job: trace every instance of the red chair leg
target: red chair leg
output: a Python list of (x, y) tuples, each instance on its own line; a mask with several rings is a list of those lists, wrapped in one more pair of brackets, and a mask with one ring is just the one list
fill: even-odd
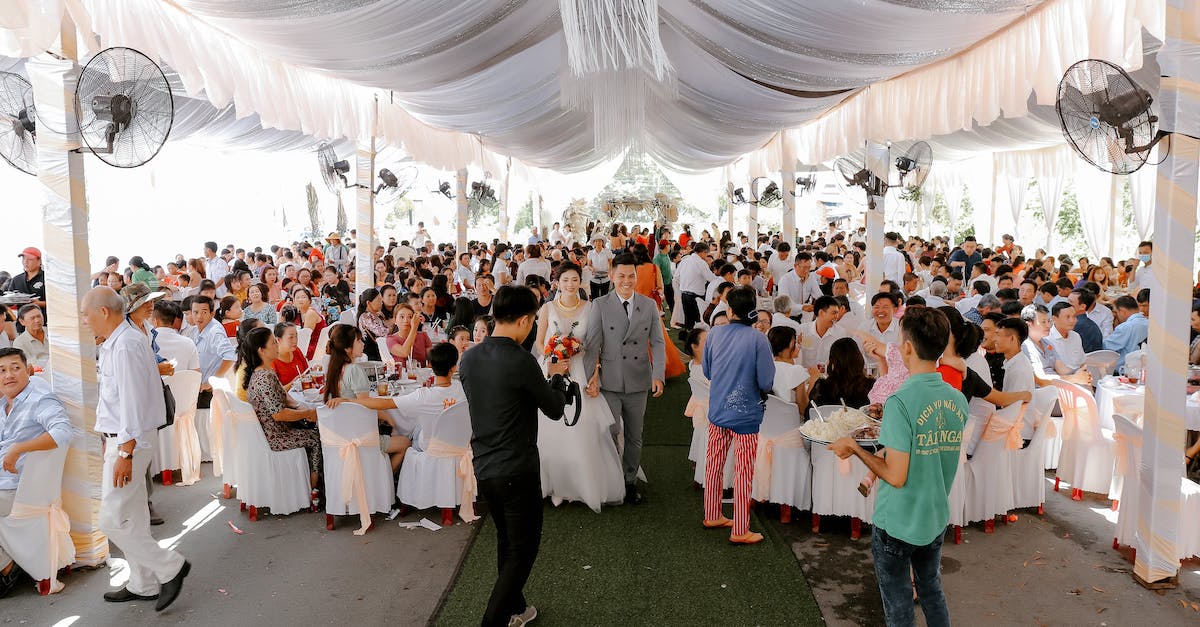
[(258, 507), (251, 505), (248, 508), (249, 516), (249, 520), (256, 522), (258, 521)]
[(442, 508), (442, 526), (453, 526), (453, 520), (454, 508)]
[(327, 530), (332, 531), (335, 529), (335, 517), (330, 514), (326, 514), (325, 521), (325, 525)]
[(240, 502), (239, 506), (240, 510), (240, 511), (244, 512), (247, 511), (247, 506), (245, 502)]
[(37, 587), (38, 591), (41, 596), (48, 596), (51, 592), (51, 583), (50, 579), (42, 579), (37, 582)]
[(231, 495), (232, 490), (232, 486), (228, 483), (223, 483), (223, 498), (228, 499), (232, 498)]
[(399, 508), (399, 516), (406, 516), (410, 510), (408, 506), (402, 503)]
[(856, 540), (860, 539), (861, 535), (861, 519), (856, 517), (851, 517), (851, 527), (850, 540)]
[(1083, 501), (1083, 490), (1076, 488), (1072, 490), (1072, 500), (1079, 501)]
[(1120, 545), (1119, 544), (1118, 538), (1114, 537), (1112, 545), (1113, 550), (1119, 550)]
[(1131, 561), (1136, 562), (1136, 547), (1133, 547), (1131, 551)]
[(1115, 499), (1113, 501), (1112, 499), (1111, 510), (1114, 511), (1118, 511), (1119, 504), (1119, 500)]
[(161, 474), (161, 484), (164, 486), (169, 486), (173, 485), (173, 471), (168, 469), (169, 470), (163, 470)]
[(1037, 512), (1039, 516), (1043, 516), (1045, 513), (1044, 504), (1039, 504)]
[(958, 545), (962, 543), (962, 527), (958, 525), (954, 525), (954, 544)]
[(820, 522), (821, 518), (819, 514), (813, 513), (812, 518), (811, 527), (812, 533), (820, 533)]
[(995, 530), (995, 519), (989, 519), (984, 522), (984, 530), (986, 534), (993, 534)]
[(1060, 483), (1060, 477), (1056, 476), (1055, 479), (1054, 487), (1054, 491), (1059, 491)]
[(788, 524), (791, 522), (792, 512), (792, 506), (784, 504), (780, 506), (780, 522), (783, 524)]

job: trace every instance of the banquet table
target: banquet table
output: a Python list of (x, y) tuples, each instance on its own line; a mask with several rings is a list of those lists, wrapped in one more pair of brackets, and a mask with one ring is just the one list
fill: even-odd
[[(1100, 380), (1096, 388), (1095, 396), (1101, 427), (1112, 430), (1116, 428), (1113, 418), (1114, 413), (1120, 413), (1140, 423), (1140, 416), (1144, 410), (1145, 386), (1123, 383), (1116, 377), (1109, 376)], [(1185, 419), (1186, 429), (1192, 431), (1200, 431), (1200, 402), (1193, 397), (1187, 399)]]

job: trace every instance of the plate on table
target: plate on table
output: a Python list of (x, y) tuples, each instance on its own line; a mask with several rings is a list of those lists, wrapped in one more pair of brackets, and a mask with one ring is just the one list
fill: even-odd
[(321, 390), (313, 389), (302, 390), (301, 396), (304, 401), (310, 403), (320, 403), (322, 400), (322, 395), (320, 391)]

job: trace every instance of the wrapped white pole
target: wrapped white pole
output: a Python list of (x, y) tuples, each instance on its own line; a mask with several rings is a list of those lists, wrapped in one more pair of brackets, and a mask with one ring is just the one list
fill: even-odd
[(782, 226), (784, 240), (794, 247), (796, 238), (796, 167), (797, 161), (790, 133), (783, 132), (780, 143), (782, 156), (781, 160), (782, 168), (781, 172), (783, 204)]
[[(500, 204), (499, 211), (499, 236), (501, 241), (509, 241), (509, 200), (512, 160), (510, 156), (506, 161), (503, 183), (503, 187), (499, 195)], [(588, 237), (584, 234), (576, 237)]]
[[(81, 303), (90, 286), (89, 216), (85, 186), (83, 154), (69, 151), (78, 147), (77, 139), (50, 130), (38, 134), (38, 180), (45, 186), (43, 263), (46, 283), (51, 382), (55, 394), (64, 405), (73, 423), (87, 433), (93, 433), (98, 399), (95, 339), (80, 318)], [(98, 529), (103, 461), (98, 437), (85, 437), (73, 443), (67, 458), (62, 494), (64, 508), (71, 521), (71, 535), (76, 551), (77, 565), (97, 566), (108, 558), (108, 540)], [(79, 72), (75, 24), (65, 14), (61, 27), (61, 61), (44, 56), (29, 60), (26, 66), (32, 83), (39, 124), (48, 129), (78, 129), (73, 95)]]
[(467, 250), (468, 218), (468, 171), (465, 167), (456, 172), (456, 243), (456, 254)]
[(1176, 586), (1179, 567), (1180, 491), (1183, 468), (1185, 397), (1193, 262), (1195, 254), (1196, 209), (1200, 163), (1200, 53), (1200, 4), (1190, 0), (1167, 0), (1167, 37), (1157, 56), (1163, 75), (1157, 100), (1161, 130), (1172, 132), (1169, 156), (1158, 167), (1154, 229), (1156, 237), (1151, 268), (1155, 287), (1150, 292), (1149, 365), (1143, 422), (1143, 445), (1134, 577), (1142, 585)]
[(360, 295), (367, 289), (374, 287), (374, 224), (375, 142), (378, 120), (378, 102), (372, 108), (371, 136), (366, 140), (360, 139), (356, 146), (356, 179), (359, 186), (355, 188), (356, 202), (356, 230), (355, 281), (356, 304)]

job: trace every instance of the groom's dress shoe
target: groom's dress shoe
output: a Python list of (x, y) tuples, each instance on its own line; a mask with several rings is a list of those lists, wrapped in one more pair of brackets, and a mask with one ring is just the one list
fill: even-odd
[(638, 492), (635, 485), (626, 485), (626, 493), (624, 501), (627, 504), (637, 505), (641, 504), (644, 500), (643, 496)]
[(103, 598), (105, 602), (119, 603), (142, 600), (153, 600), (157, 599), (159, 595), (139, 595), (131, 592), (125, 587), (118, 590), (104, 593)]

